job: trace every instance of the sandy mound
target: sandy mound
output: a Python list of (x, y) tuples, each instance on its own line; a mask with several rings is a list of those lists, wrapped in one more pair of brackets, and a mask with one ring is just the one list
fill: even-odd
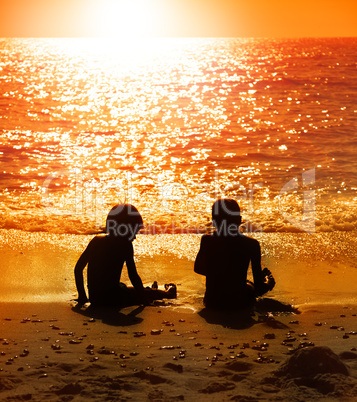
[(330, 348), (322, 346), (321, 347), (303, 348), (295, 352), (281, 367), (277, 372), (278, 375), (293, 377), (293, 378), (300, 377), (313, 377), (319, 374), (324, 374), (324, 373), (349, 375), (348, 368)]
[(348, 395), (355, 387), (355, 381), (349, 375), (349, 369), (333, 351), (328, 347), (310, 347), (297, 350), (274, 374), (281, 378), (276, 383), (280, 388), (299, 387), (307, 387), (325, 395), (328, 394), (335, 397)]

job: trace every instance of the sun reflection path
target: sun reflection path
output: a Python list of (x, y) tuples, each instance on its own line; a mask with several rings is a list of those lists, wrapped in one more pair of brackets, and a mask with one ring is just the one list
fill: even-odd
[[(35, 43), (29, 40), (17, 43), (15, 53), (2, 50), (5, 60), (0, 75), (4, 89), (6, 116), (2, 120), (1, 144), (8, 158), (6, 176), (11, 178), (11, 186), (36, 192), (50, 172), (62, 172), (63, 177), (52, 181), (50, 202), (70, 205), (78, 194), (78, 179), (67, 172), (80, 171), (84, 176), (83, 192), (88, 194), (92, 187), (101, 199), (103, 211), (117, 197), (122, 198), (121, 189), (124, 184), (118, 185), (119, 195), (115, 193), (114, 183), (128, 182), (128, 171), (132, 176), (132, 199), (148, 211), (151, 221), (170, 222), (178, 218), (180, 227), (187, 227), (188, 216), (196, 223), (206, 224), (211, 202), (219, 195), (234, 196), (241, 202), (250, 220), (261, 222), (270, 230), (286, 230), (286, 223), (278, 213), (279, 203), (288, 207), (294, 196), (297, 201), (293, 214), (298, 215), (301, 206), (298, 201), (301, 194), (295, 193), (284, 202), (278, 201), (279, 191), (286, 182), (314, 164), (320, 175), (332, 177), (320, 185), (317, 196), (330, 192), (343, 193), (349, 190), (338, 168), (342, 156), (323, 152), (326, 145), (337, 148), (349, 146), (348, 135), (336, 140), (335, 131), (347, 129), (342, 125), (349, 108), (339, 99), (325, 98), (329, 87), (325, 83), (334, 78), (335, 70), (307, 81), (308, 71), (297, 67), (304, 55), (295, 50), (284, 55), (284, 46), (268, 42), (187, 39), (167, 40), (56, 40), (47, 39)], [(319, 227), (324, 228), (325, 224), (317, 212)], [(84, 197), (85, 205), (93, 205)], [(250, 195), (254, 193), (254, 206)]]

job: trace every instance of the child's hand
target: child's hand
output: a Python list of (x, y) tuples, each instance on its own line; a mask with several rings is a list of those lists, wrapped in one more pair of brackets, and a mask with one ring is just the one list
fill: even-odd
[(264, 283), (267, 289), (267, 291), (269, 291), (273, 289), (275, 285), (275, 280), (270, 270), (266, 268), (264, 268), (262, 272), (264, 277)]

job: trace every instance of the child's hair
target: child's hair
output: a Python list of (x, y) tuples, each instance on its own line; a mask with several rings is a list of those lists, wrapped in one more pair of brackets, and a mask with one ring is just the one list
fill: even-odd
[(112, 208), (108, 214), (106, 221), (106, 231), (109, 235), (113, 236), (117, 236), (125, 238), (132, 240), (140, 229), (143, 227), (143, 220), (137, 208), (130, 204), (117, 204)]
[(231, 199), (219, 199), (213, 204), (212, 209), (212, 220), (213, 224), (216, 229), (220, 234), (227, 235), (229, 230), (236, 231), (237, 227), (241, 224), (240, 209), (239, 205), (235, 200)]

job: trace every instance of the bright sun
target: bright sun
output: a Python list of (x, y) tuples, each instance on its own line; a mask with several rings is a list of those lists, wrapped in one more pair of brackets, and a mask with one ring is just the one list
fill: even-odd
[(155, 35), (155, 30), (160, 23), (162, 16), (162, 2), (155, 0), (102, 0), (89, 2), (85, 14), (87, 14), (86, 23), (89, 22), (91, 31), (94, 36), (119, 37), (129, 38), (136, 37), (143, 37)]

